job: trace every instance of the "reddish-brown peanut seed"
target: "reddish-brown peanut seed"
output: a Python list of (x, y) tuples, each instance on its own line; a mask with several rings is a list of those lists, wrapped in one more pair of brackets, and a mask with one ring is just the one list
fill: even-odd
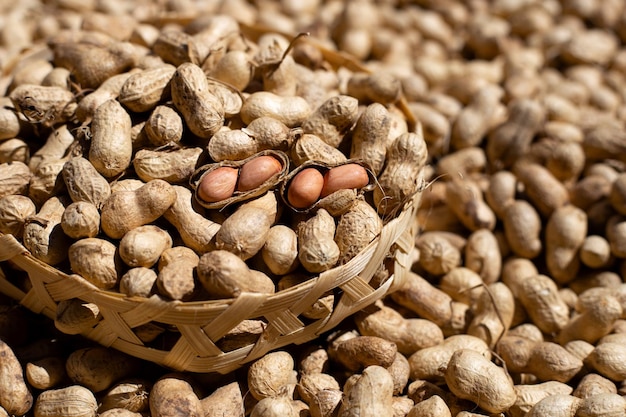
[(315, 203), (320, 197), (324, 182), (323, 175), (316, 168), (306, 168), (294, 176), (289, 186), (287, 193), (287, 197), (288, 201), (293, 207), (303, 209), (308, 207)]
[(283, 167), (277, 159), (268, 155), (263, 155), (255, 158), (245, 163), (241, 168), (239, 174), (239, 179), (237, 185), (237, 190), (242, 192), (252, 190), (258, 187), (273, 176), (281, 171)]
[(202, 180), (198, 186), (198, 195), (203, 201), (210, 202), (215, 202), (220, 201), (232, 196), (236, 187), (238, 175), (238, 169), (230, 167), (220, 167), (207, 174)]
[(331, 168), (331, 169), (324, 174), (324, 184), (321, 193), (321, 197), (327, 196), (341, 189), (359, 189), (365, 187), (369, 182), (369, 177), (365, 168), (357, 164), (346, 164)]

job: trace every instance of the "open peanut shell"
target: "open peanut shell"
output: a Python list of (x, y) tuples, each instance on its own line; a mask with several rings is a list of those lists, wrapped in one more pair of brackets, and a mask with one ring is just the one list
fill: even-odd
[[(332, 165), (317, 161), (308, 161), (297, 167), (287, 175), (281, 185), (280, 194), (283, 201), (287, 206), (296, 212), (306, 213), (321, 208), (325, 208), (332, 216), (339, 216), (349, 208), (358, 196), (372, 190), (376, 185), (377, 181), (374, 173), (366, 162), (358, 159), (349, 159), (340, 163)], [(366, 171), (369, 178), (369, 182), (365, 187), (358, 189), (341, 189), (336, 191), (331, 194), (319, 199), (309, 207), (303, 208), (295, 208), (289, 201), (287, 197), (287, 191), (292, 180), (298, 173), (307, 168), (315, 168), (323, 175), (332, 168), (347, 164), (356, 164), (362, 166)]]
[[(193, 173), (190, 179), (190, 184), (194, 192), (194, 199), (202, 206), (209, 209), (220, 209), (229, 205), (242, 202), (259, 196), (277, 185), (286, 177), (289, 172), (289, 158), (284, 152), (276, 150), (266, 150), (257, 153), (249, 157), (242, 160), (233, 161), (227, 160), (215, 163), (207, 164), (200, 167)], [(243, 192), (237, 191), (230, 197), (220, 201), (214, 202), (208, 202), (203, 200), (199, 195), (197, 191), (198, 186), (205, 176), (216, 169), (223, 167), (241, 168), (247, 162), (257, 157), (266, 155), (275, 157), (282, 164), (282, 170), (271, 177), (255, 189)]]

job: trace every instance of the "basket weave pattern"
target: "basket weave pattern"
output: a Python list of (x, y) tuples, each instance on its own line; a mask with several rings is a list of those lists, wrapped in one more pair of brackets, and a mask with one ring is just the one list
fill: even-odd
[[(76, 298), (98, 306), (102, 319), (91, 329), (81, 334), (86, 338), (136, 357), (180, 371), (228, 373), (272, 350), (291, 344), (304, 343), (333, 328), (344, 319), (402, 285), (411, 266), (416, 224), (415, 215), (421, 196), (419, 191), (398, 216), (386, 223), (380, 235), (348, 263), (326, 271), (306, 282), (274, 294), (244, 293), (234, 299), (186, 302), (165, 300), (157, 295), (148, 298), (128, 297), (123, 294), (99, 289), (79, 276), (66, 274), (36, 259), (11, 235), (0, 234), (0, 262), (8, 261), (28, 274), (31, 288), (26, 292), (17, 287), (0, 268), (0, 291), (18, 301), (31, 311), (54, 319), (59, 302)], [(261, 318), (268, 324), (256, 342), (232, 351), (222, 351), (215, 343), (243, 320)], [(171, 349), (163, 350), (144, 344), (134, 331), (137, 327), (151, 322), (166, 325), (181, 334)], [(336, 290), (335, 307), (326, 317), (312, 321), (299, 319), (300, 313), (307, 311), (324, 293)], [(370, 284), (370, 279), (389, 255), (393, 258), (393, 274), (376, 289)]]

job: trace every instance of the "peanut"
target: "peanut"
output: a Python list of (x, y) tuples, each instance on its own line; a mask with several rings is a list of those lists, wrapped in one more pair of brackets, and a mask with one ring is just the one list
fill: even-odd
[(240, 116), (244, 123), (249, 124), (255, 119), (266, 116), (271, 117), (281, 122), (290, 128), (301, 125), (311, 113), (311, 108), (306, 100), (298, 96), (288, 96), (284, 97), (265, 91), (260, 91), (251, 94), (245, 101), (241, 109)]
[(97, 416), (98, 403), (93, 392), (89, 388), (76, 384), (62, 388), (47, 390), (43, 392), (38, 396), (33, 409), (34, 416), (39, 417), (58, 417), (71, 415), (72, 416), (93, 417)]
[(6, 411), (12, 415), (24, 415), (30, 410), (33, 404), (33, 397), (30, 390), (25, 381), (22, 367), (11, 347), (0, 339), (0, 349), (3, 359), (0, 369), (0, 379), (9, 383), (5, 383), (0, 394), (0, 404)]
[(292, 179), (289, 184), (287, 191), (287, 199), (290, 205), (298, 209), (304, 209), (309, 207), (315, 203), (320, 197), (323, 187), (324, 181), (322, 173), (318, 170), (314, 168), (305, 168), (298, 172)]
[(112, 243), (106, 240), (99, 238), (86, 238), (75, 242), (69, 248), (67, 253), (72, 271), (79, 275), (97, 287), (103, 289), (111, 289), (117, 284), (121, 269), (121, 265), (117, 257), (117, 247)]
[(115, 239), (120, 239), (129, 231), (137, 227), (150, 223), (163, 215), (174, 203), (177, 197), (175, 189), (168, 183), (162, 180), (157, 179), (149, 182), (134, 191), (121, 191), (113, 194), (104, 202), (101, 212), (101, 227), (106, 235)]
[(156, 282), (159, 293), (171, 299), (178, 300), (185, 300), (190, 298), (193, 294), (195, 289), (194, 274), (194, 270), (197, 266), (199, 262), (199, 258), (192, 249), (182, 246), (166, 248), (160, 255), (158, 266), (159, 271)]
[(298, 250), (298, 259), (300, 263), (307, 271), (315, 273), (321, 272), (329, 269), (336, 265), (340, 255), (340, 250), (334, 239), (336, 226), (333, 218), (325, 209), (319, 209), (314, 216), (307, 220), (302, 222), (297, 226)]
[(97, 108), (94, 114), (91, 126), (91, 133), (92, 137), (89, 152), (88, 159), (100, 174), (108, 178), (116, 176), (122, 173), (130, 166), (132, 154), (131, 127), (131, 120), (129, 115), (123, 107), (116, 100), (108, 100)]

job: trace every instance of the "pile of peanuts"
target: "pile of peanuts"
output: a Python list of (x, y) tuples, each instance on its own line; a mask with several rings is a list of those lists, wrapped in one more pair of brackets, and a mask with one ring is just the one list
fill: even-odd
[[(38, 259), (83, 276), (98, 287), (136, 296), (160, 295), (175, 300), (234, 298), (242, 291), (276, 291), (352, 259), (421, 184), (416, 181), (422, 171), (428, 182), (422, 193), (412, 270), (405, 285), (310, 343), (283, 348), (227, 375), (174, 372), (75, 337), (98, 315), (84, 304), (63, 304), (53, 325), (4, 299), (0, 313), (0, 382), (0, 403), (6, 415), (61, 416), (290, 416), (593, 417), (626, 415), (626, 156), (626, 5), (622, 0), (338, 0), (109, 2), (60, 0), (43, 5), (34, 0), (8, 8), (2, 17), (0, 60), (4, 69), (0, 137), (0, 232), (15, 234)], [(241, 334), (258, 332), (257, 323), (247, 323)], [(350, 56), (362, 63), (368, 71), (354, 69)], [(252, 38), (250, 28), (271, 28)], [(419, 123), (414, 130), (407, 121), (408, 113)], [(8, 276), (20, 272), (2, 264)], [(79, 328), (73, 319), (83, 313)]]

